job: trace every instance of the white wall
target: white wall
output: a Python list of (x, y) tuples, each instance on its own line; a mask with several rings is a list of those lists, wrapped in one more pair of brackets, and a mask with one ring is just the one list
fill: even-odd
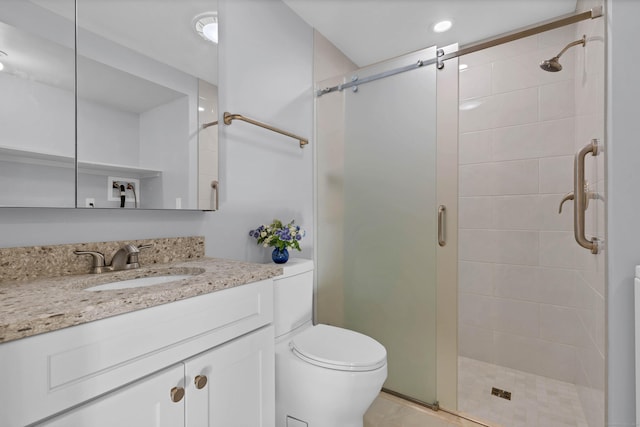
[[(220, 64), (220, 111), (241, 114), (308, 138), (312, 138), (312, 70), (313, 30), (279, 0), (226, 0), (220, 2), (221, 29)], [(313, 180), (312, 145), (301, 150), (297, 141), (239, 121), (235, 121), (230, 125), (221, 125), (220, 142), (220, 211), (210, 217), (205, 225), (207, 232), (216, 238), (206, 239), (207, 253), (214, 256), (267, 262), (271, 251), (257, 246), (248, 235), (249, 230), (276, 217), (284, 221), (294, 220), (308, 232), (303, 244), (303, 256), (311, 259), (313, 240)]]

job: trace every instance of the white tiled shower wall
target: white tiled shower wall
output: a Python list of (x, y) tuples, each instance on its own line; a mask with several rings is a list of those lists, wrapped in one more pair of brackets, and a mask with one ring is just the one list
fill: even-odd
[[(590, 425), (604, 425), (604, 254), (593, 255), (578, 246), (573, 237), (573, 201), (566, 203), (560, 216), (557, 208), (564, 194), (573, 190), (573, 155), (593, 138), (604, 138), (604, 20), (600, 19), (566, 27), (465, 56), (460, 60), (469, 67), (460, 73), (459, 198), (459, 355), (577, 384)], [(587, 155), (587, 177), (591, 190), (604, 195), (604, 154), (594, 159)], [(564, 70), (556, 73), (544, 72), (538, 66), (540, 61), (554, 56), (568, 43), (580, 38), (587, 34), (587, 47), (576, 46), (560, 58)], [(587, 212), (587, 236), (604, 236), (604, 202), (592, 201)]]

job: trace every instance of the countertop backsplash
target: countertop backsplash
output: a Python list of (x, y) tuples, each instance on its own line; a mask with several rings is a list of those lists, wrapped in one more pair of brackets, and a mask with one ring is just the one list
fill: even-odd
[(75, 250), (88, 251), (97, 251), (103, 253), (108, 264), (115, 252), (123, 245), (129, 243), (138, 246), (150, 243), (154, 246), (140, 250), (139, 259), (141, 267), (146, 267), (156, 264), (163, 264), (183, 261), (196, 260), (204, 257), (204, 237), (200, 236), (190, 237), (164, 238), (120, 241), (98, 242), (26, 247), (0, 248), (0, 288), (4, 283), (26, 282), (45, 277), (56, 277), (83, 274), (89, 273), (92, 260), (90, 256), (73, 254)]

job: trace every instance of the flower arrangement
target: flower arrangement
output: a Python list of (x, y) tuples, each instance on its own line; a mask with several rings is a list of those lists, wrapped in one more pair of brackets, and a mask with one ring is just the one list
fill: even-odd
[(272, 223), (268, 225), (261, 225), (254, 230), (250, 230), (249, 235), (257, 240), (257, 244), (261, 244), (264, 248), (271, 246), (276, 248), (280, 251), (290, 248), (294, 248), (300, 251), (300, 242), (305, 235), (305, 231), (295, 224), (294, 220), (285, 225), (278, 219), (274, 219)]

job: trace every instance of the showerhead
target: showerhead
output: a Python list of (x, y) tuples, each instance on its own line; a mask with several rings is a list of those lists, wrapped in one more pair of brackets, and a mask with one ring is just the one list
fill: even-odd
[(562, 66), (559, 62), (559, 57), (557, 56), (547, 60), (546, 60), (540, 63), (540, 67), (544, 70), (550, 72), (557, 72), (562, 70)]
[(559, 62), (559, 59), (562, 55), (567, 50), (571, 47), (580, 44), (585, 47), (586, 43), (586, 35), (583, 35), (582, 39), (573, 42), (569, 44), (562, 49), (558, 55), (550, 59), (542, 61), (539, 67), (545, 71), (553, 72), (557, 72), (562, 70), (562, 66)]

